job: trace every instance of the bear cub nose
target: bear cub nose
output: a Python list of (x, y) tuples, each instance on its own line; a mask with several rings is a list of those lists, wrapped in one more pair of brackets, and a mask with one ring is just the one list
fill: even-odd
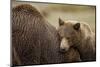
[(66, 49), (62, 48), (64, 49), (60, 49), (61, 54), (62, 53), (65, 53), (66, 51)]

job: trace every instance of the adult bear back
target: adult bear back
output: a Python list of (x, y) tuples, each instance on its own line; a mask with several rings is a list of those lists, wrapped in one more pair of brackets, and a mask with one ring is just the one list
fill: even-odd
[[(12, 63), (14, 65), (24, 65), (41, 64), (45, 64), (58, 63), (62, 63), (64, 58), (62, 54), (59, 53), (59, 50), (60, 42), (58, 34), (55, 28), (45, 20), (38, 10), (32, 6), (27, 4), (24, 4), (17, 6), (12, 9), (12, 47), (13, 49), (14, 47), (14, 51), (12, 48)], [(16, 53), (13, 52), (17, 51), (16, 52)], [(15, 59), (18, 58), (17, 60)]]

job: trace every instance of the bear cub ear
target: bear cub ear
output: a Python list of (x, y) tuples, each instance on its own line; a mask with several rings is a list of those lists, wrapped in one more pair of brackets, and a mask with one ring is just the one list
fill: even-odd
[(64, 21), (60, 18), (59, 19), (59, 26), (64, 25)]
[(79, 30), (80, 28), (80, 23), (77, 23), (73, 26), (75, 30)]

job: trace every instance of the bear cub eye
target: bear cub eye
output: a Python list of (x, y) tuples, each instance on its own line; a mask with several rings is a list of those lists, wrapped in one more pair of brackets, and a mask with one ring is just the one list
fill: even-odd
[(69, 37), (65, 38), (69, 40), (71, 38)]

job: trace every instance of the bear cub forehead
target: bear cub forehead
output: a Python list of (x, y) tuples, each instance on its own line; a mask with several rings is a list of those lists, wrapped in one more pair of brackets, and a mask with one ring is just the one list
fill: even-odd
[(67, 20), (69, 21), (64, 21), (61, 19), (59, 19), (59, 26), (58, 31), (61, 37), (65, 36), (69, 36), (70, 38), (70, 35), (76, 34), (80, 29), (80, 23), (77, 21), (73, 21)]

